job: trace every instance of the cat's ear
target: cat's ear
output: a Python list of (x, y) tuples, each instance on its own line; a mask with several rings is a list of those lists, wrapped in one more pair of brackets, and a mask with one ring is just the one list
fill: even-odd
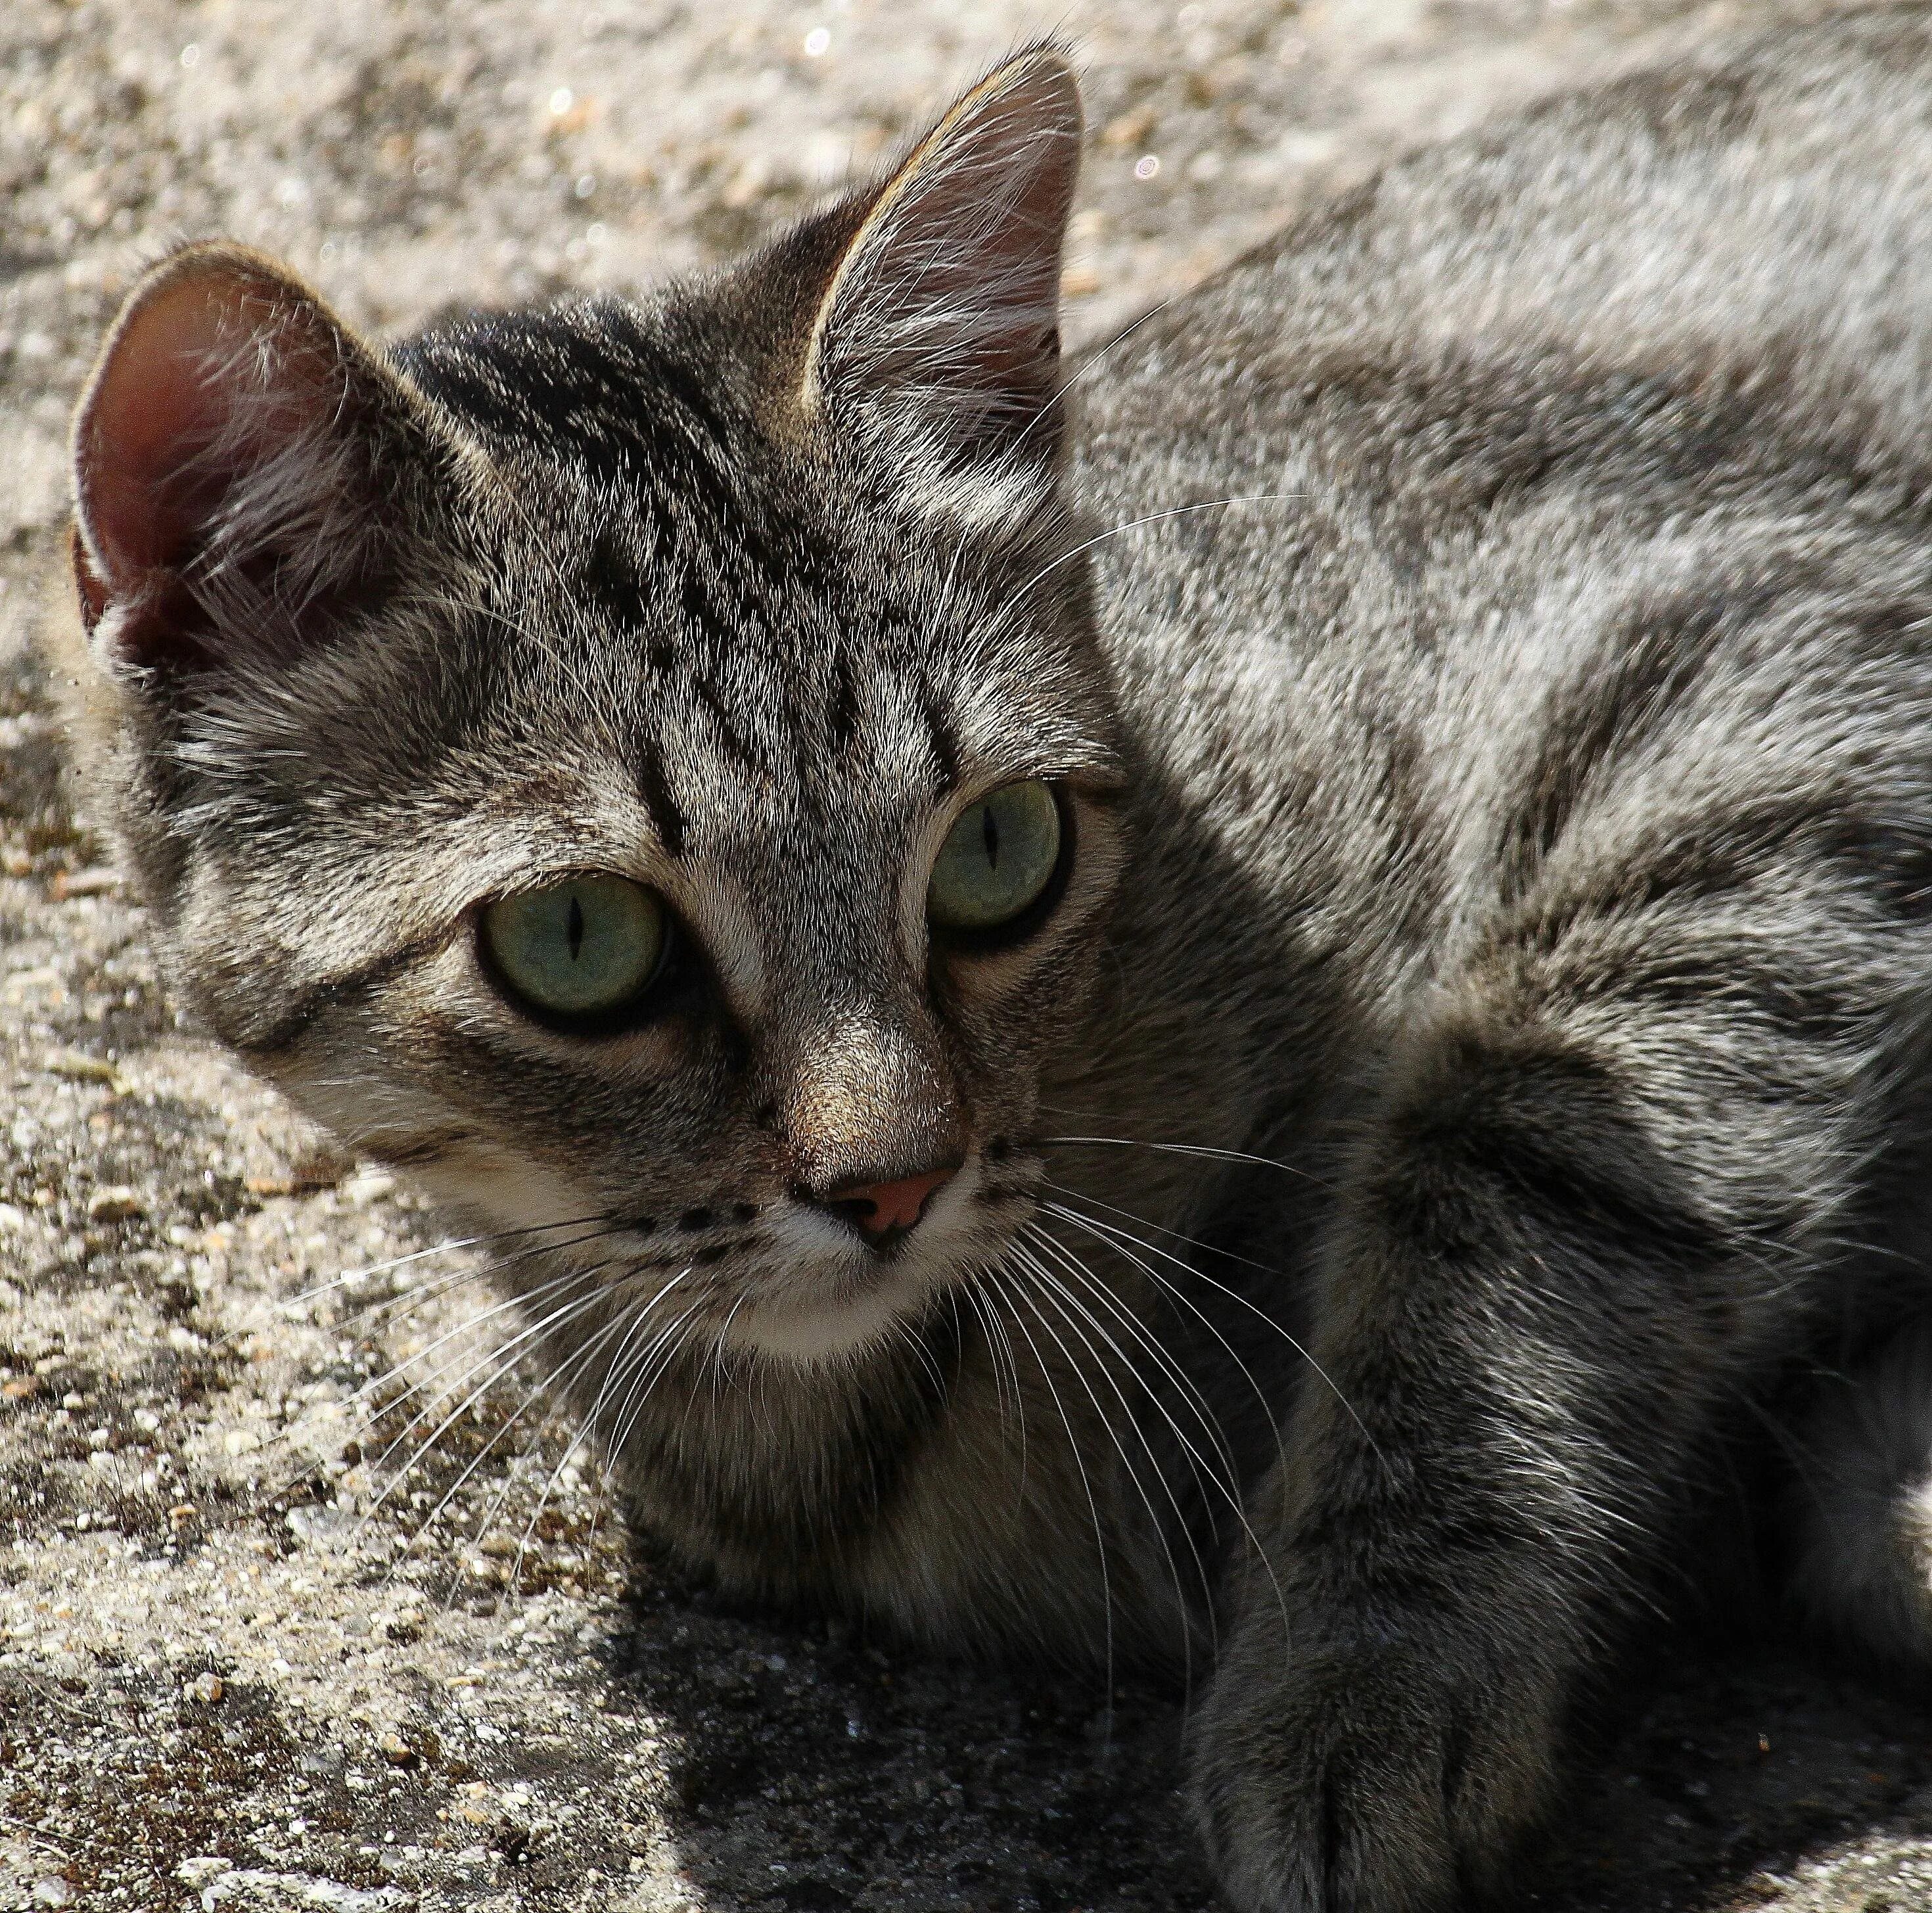
[(840, 259), (817, 312), (806, 358), (802, 398), (807, 412), (881, 440), (902, 470), (916, 471), (934, 460), (956, 472), (989, 465), (1052, 466), (1060, 436), (1058, 309), (1062, 247), (1078, 166), (1082, 118), (1076, 81), (1062, 57), (1042, 48), (1016, 57), (961, 99), (887, 183)]
[(239, 247), (210, 244), (185, 249), (153, 268), (133, 292), (110, 334), (80, 404), (74, 430), (75, 569), (82, 613), (96, 654), (111, 673), (189, 674), (241, 655), (284, 655), (325, 634), (379, 586), (397, 512), (399, 472), (423, 463), (427, 435), (412, 394), (312, 291), (270, 261)]

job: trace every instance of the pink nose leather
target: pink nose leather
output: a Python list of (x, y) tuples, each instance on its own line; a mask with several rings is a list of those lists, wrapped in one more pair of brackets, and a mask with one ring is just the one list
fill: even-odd
[(926, 1201), (934, 1192), (952, 1178), (954, 1171), (948, 1168), (916, 1174), (890, 1182), (848, 1186), (833, 1193), (829, 1204), (844, 1208), (866, 1234), (875, 1237), (910, 1228), (920, 1219)]

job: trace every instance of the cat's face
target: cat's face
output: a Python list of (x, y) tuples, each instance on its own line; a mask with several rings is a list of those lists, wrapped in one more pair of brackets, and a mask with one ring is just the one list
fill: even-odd
[[(84, 407), (77, 445), (82, 606), (115, 688), (122, 815), (182, 982), (218, 1030), (360, 1149), (405, 1165), (430, 1190), (700, 1333), (807, 1362), (861, 1348), (998, 1253), (1031, 1207), (1041, 1072), (1076, 1020), (1120, 862), (1113, 720), (1053, 479), (1052, 285), (1071, 170), (1068, 95), (1046, 68), (956, 113), (879, 197), (796, 235), (757, 269), (647, 308), (590, 307), (459, 329), (379, 361), (285, 275), (228, 249), (182, 255), (135, 295)], [(974, 277), (934, 264), (934, 229), (966, 211), (986, 254)], [(1012, 234), (988, 226), (987, 168), (998, 165)]]

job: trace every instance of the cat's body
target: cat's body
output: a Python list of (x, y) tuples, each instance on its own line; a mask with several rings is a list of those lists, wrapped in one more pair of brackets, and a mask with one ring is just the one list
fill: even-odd
[[(1220, 1658), (1194, 1735), (1203, 1827), (1240, 1905), (1418, 1909), (1485, 1890), (1552, 1794), (1564, 1724), (1654, 1582), (1693, 1552), (1685, 1520), (1739, 1420), (1774, 1405), (1808, 1465), (1794, 1546), (1810, 1605), (1870, 1648), (1932, 1659), (1927, 1365), (1898, 1330), (1918, 1306), (1932, 919), (1932, 586), (1923, 501), (1932, 458), (1932, 27), (1918, 9), (1772, 40), (1706, 73), (1640, 78), (1408, 163), (1077, 367), (1065, 447), (1051, 316), (1077, 118), (1063, 71), (1028, 55), (968, 99), (880, 195), (861, 193), (744, 269), (656, 301), (477, 322), (373, 358), (286, 279), (232, 251), (184, 254), (138, 292), (85, 405), (78, 436), (82, 605), (110, 679), (108, 776), (181, 985), (215, 1028), (344, 1134), (518, 1238), (507, 1261), (536, 1350), (596, 1424), (644, 1518), (748, 1591), (844, 1604), (946, 1642)], [(491, 912), (606, 872), (678, 925), (649, 987), (591, 1024), (520, 1003)], [(949, 928), (933, 871), (998, 790), (1053, 788), (1054, 874), (991, 931)]]

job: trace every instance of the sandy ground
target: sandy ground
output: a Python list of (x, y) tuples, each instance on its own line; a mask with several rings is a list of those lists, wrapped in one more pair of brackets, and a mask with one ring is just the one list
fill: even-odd
[[(1177, 1701), (1088, 1672), (1053, 1681), (954, 1667), (803, 1624), (721, 1612), (620, 1531), (592, 1466), (460, 1321), (480, 1305), (460, 1249), (378, 1269), (440, 1238), (391, 1179), (345, 1161), (175, 1018), (130, 904), (70, 803), (49, 689), (26, 640), (62, 515), (64, 424), (104, 322), (140, 263), (176, 237), (226, 232), (288, 256), (363, 322), (407, 328), (447, 307), (632, 283), (731, 252), (885, 150), (991, 57), (1042, 29), (1070, 35), (1088, 62), (1094, 136), (1067, 288), (1076, 338), (1096, 338), (1396, 148), (1468, 124), (1509, 103), (1736, 24), (1822, 7), (1538, 0), (1079, 0), (1064, 10), (998, 0), (666, 0), (590, 7), (550, 0), (4, 0), (0, 13), (0, 1906), (37, 1908), (1184, 1909), (1209, 1903), (1174, 1798)], [(1932, 1735), (1920, 1705), (1760, 1654), (1684, 1651), (1605, 1711), (1599, 1755), (1531, 1900), (1552, 1909), (1932, 1908)]]

